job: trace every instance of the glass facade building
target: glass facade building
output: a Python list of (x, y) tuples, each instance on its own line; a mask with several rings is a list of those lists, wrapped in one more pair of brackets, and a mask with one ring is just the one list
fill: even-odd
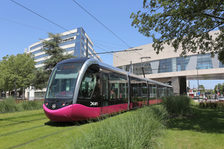
[[(62, 41), (60, 44), (60, 47), (66, 50), (66, 54), (71, 54), (77, 57), (86, 57), (87, 53), (86, 51), (88, 50), (88, 57), (97, 59), (101, 61), (100, 57), (98, 56), (93, 48), (93, 43), (87, 35), (83, 28), (79, 27), (81, 28), (74, 29), (60, 34)], [(50, 57), (41, 49), (43, 49), (43, 45), (42, 41), (38, 41), (40, 42), (35, 43), (30, 46), (26, 52), (32, 54), (34, 59), (36, 63), (35, 67), (38, 68), (43, 67), (44, 65), (44, 61)], [(47, 39), (43, 39), (46, 40), (50, 40), (48, 37)]]
[(134, 74), (141, 75), (143, 74), (142, 69), (143, 66), (144, 68), (144, 73), (147, 74), (154, 74), (161, 73), (174, 72), (192, 70), (219, 68), (223, 68), (224, 66), (218, 59), (216, 54), (213, 58), (210, 54), (201, 54), (197, 55), (193, 55), (184, 57), (179, 57), (163, 59), (152, 61), (146, 61), (142, 63), (137, 63), (121, 66), (118, 67), (127, 71), (133, 71)]
[[(98, 56), (93, 48), (93, 43), (86, 33), (82, 27), (64, 32), (59, 34), (62, 40), (61, 44), (60, 42), (60, 47), (64, 49), (66, 54), (71, 54), (75, 56), (76, 57), (87, 57), (87, 53), (89, 58), (93, 58), (97, 59), (101, 61), (100, 57)], [(43, 50), (43, 41), (46, 40), (50, 40), (50, 38), (47, 38), (43, 40), (35, 43), (29, 46), (25, 51), (27, 53), (31, 54), (33, 57), (35, 62), (36, 62), (35, 66), (36, 68), (40, 68), (44, 66), (44, 61), (49, 58), (49, 54), (48, 56)], [(43, 99), (45, 95), (46, 89), (41, 90), (37, 90), (33, 87), (31, 86), (25, 90), (25, 98), (27, 98), (30, 100), (39, 99)]]

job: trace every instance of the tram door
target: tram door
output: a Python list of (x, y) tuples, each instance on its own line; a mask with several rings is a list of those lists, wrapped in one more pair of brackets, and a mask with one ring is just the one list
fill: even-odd
[(132, 108), (136, 108), (139, 107), (139, 104), (141, 100), (141, 80), (140, 80), (136, 78), (132, 78), (131, 76), (131, 106)]
[(104, 114), (108, 112), (107, 110), (106, 112), (107, 108), (105, 107), (109, 105), (108, 101), (109, 103), (109, 77), (108, 73), (103, 73), (105, 72), (101, 73), (101, 98), (102, 96), (101, 101), (101, 114)]

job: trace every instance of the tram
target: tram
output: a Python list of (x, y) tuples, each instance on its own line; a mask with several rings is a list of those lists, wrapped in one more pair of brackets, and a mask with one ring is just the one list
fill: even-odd
[(148, 79), (140, 77), (100, 62), (96, 59), (82, 58), (73, 58), (71, 59), (65, 60), (58, 63), (53, 70), (49, 79), (48, 85), (43, 106), (44, 111), (46, 115), (51, 121), (58, 122), (69, 122), (78, 121), (97, 118), (104, 115), (141, 107), (144, 105), (155, 104), (161, 102), (161, 96), (168, 96), (172, 94), (172, 86)]

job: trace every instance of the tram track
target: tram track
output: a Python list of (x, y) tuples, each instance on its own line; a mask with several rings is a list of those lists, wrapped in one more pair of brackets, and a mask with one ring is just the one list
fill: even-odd
[(18, 133), (31, 130), (37, 128), (43, 127), (47, 125), (42, 125), (44, 124), (32, 127), (19, 130), (15, 131), (14, 131), (7, 133), (0, 134), (0, 138), (3, 137), (16, 134), (17, 133)]
[(68, 131), (74, 128), (75, 126), (71, 127), (69, 127), (69, 128), (57, 131), (53, 132), (49, 134), (38, 137), (39, 138), (32, 139), (23, 143), (12, 146), (7, 148), (8, 149), (13, 149), (21, 147), (34, 142), (38, 141), (42, 139), (44, 139), (51, 136), (61, 133)]
[(44, 113), (42, 112), (40, 113), (30, 114), (18, 116), (15, 117), (15, 116), (3, 118), (0, 118), (0, 121), (8, 121), (16, 119), (24, 118), (31, 117), (44, 115)]
[[(10, 132), (6, 133), (0, 134), (0, 138), (4, 136), (7, 136), (22, 132), (32, 130), (32, 129), (44, 127), (50, 125), (57, 127), (64, 126), (77, 126), (81, 124), (81, 122), (79, 123), (70, 123), (66, 124), (68, 123), (63, 124), (65, 123), (61, 124), (62, 123), (55, 125), (53, 125), (53, 122), (49, 122), (39, 125), (28, 128), (23, 129)], [(85, 124), (84, 122), (83, 124)]]
[(36, 121), (41, 120), (48, 119), (45, 117), (43, 118), (41, 118), (29, 120), (25, 121), (27, 120), (20, 121), (13, 123), (12, 123), (5, 125), (0, 125), (0, 127), (6, 127), (15, 125), (23, 123), (27, 123)]

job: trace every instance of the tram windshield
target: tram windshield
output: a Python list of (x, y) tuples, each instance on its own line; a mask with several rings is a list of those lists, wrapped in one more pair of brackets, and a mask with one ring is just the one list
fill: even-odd
[(49, 82), (46, 97), (46, 99), (70, 99), (73, 97), (74, 91), (76, 84), (77, 78), (82, 65), (82, 63), (66, 63), (64, 64), (58, 65), (53, 71)]

